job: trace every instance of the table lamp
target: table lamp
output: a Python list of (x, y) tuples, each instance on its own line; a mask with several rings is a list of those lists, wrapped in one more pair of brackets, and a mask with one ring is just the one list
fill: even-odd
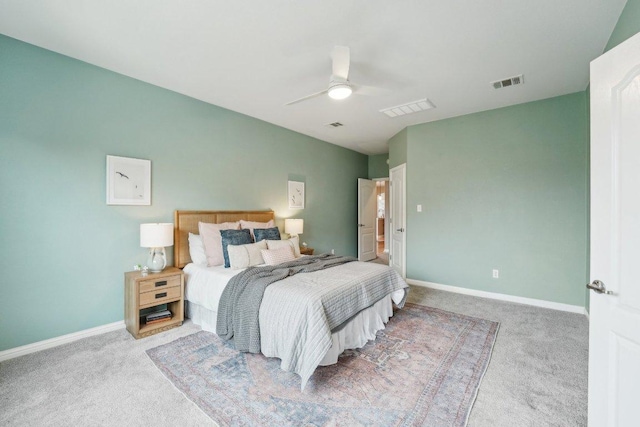
[(166, 266), (167, 262), (166, 258), (165, 247), (173, 245), (173, 223), (149, 223), (140, 225), (140, 247), (149, 248), (149, 256), (146, 264), (150, 272), (157, 273), (161, 272)]
[(304, 222), (303, 219), (285, 219), (285, 233), (289, 234), (293, 237), (303, 233), (303, 226)]

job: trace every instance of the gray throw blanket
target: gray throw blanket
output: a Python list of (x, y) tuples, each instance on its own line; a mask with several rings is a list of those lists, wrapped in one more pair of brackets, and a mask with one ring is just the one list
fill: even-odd
[(357, 258), (326, 254), (308, 256), (292, 261), (272, 266), (256, 267), (251, 267), (232, 277), (222, 294), (218, 308), (216, 332), (219, 336), (227, 340), (233, 338), (236, 350), (245, 352), (260, 353), (261, 349), (259, 318), (259, 310), (266, 287), (278, 281), (297, 274), (317, 271), (355, 261)]

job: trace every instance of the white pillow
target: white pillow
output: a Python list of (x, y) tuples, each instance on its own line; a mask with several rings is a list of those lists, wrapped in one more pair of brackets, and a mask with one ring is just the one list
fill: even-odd
[(265, 250), (260, 250), (263, 258), (266, 265), (276, 265), (284, 262), (291, 261), (295, 260), (295, 256), (293, 251), (290, 246), (284, 246), (277, 249)]
[(228, 229), (239, 230), (239, 222), (230, 222), (219, 224), (207, 223), (199, 222), (199, 232), (203, 242), (208, 266), (216, 266), (225, 264), (224, 260), (220, 230), (226, 230)]
[(205, 251), (203, 243), (201, 236), (197, 234), (189, 233), (188, 242), (189, 240), (189, 250), (190, 256), (192, 263), (199, 265), (205, 265), (206, 267), (207, 261)]
[(267, 244), (265, 240), (256, 243), (240, 245), (228, 245), (227, 249), (230, 262), (230, 267), (233, 269), (240, 269), (262, 264), (265, 264), (261, 252), (261, 251), (267, 249)]
[(277, 249), (283, 247), (290, 247), (293, 249), (294, 255), (297, 258), (301, 256), (300, 252), (299, 241), (299, 236), (295, 236), (287, 240), (267, 240), (268, 249)]
[(252, 239), (255, 240), (255, 237), (253, 231), (254, 228), (258, 228), (262, 229), (269, 228), (273, 228), (275, 225), (274, 220), (270, 220), (267, 222), (259, 222), (240, 220), (240, 229), (249, 229), (251, 234)]

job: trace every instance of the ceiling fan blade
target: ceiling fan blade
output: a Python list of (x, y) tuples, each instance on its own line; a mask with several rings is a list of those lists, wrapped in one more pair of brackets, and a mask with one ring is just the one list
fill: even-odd
[[(338, 79), (338, 83), (343, 84), (340, 80), (344, 80), (345, 84), (349, 85), (348, 81), (348, 77), (350, 62), (350, 51), (349, 47), (343, 46), (335, 46), (331, 54), (332, 60), (332, 71), (333, 73), (331, 81)], [(303, 97), (285, 104), (285, 106), (296, 104), (327, 93), (330, 90), (328, 89)]]
[(332, 69), (333, 76), (346, 80), (348, 80), (349, 69), (350, 63), (350, 51), (349, 47), (343, 46), (335, 46), (332, 53), (332, 60), (333, 64)]
[(328, 90), (324, 90), (320, 92), (319, 92), (309, 95), (306, 96), (290, 102), (284, 105), (287, 106), (292, 105), (298, 103), (320, 96), (328, 92), (326, 91)]
[(357, 95), (374, 96), (384, 96), (388, 95), (392, 92), (387, 89), (377, 87), (361, 85), (353, 85), (354, 91)]

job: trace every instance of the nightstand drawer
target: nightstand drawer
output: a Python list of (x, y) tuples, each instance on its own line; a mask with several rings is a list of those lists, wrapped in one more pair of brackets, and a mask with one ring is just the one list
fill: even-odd
[(181, 287), (177, 286), (173, 286), (175, 287), (163, 288), (140, 294), (139, 305), (142, 307), (150, 304), (155, 305), (161, 304), (181, 297)]
[(152, 291), (160, 291), (168, 288), (180, 286), (181, 275), (174, 275), (176, 276), (163, 277), (163, 278), (147, 280), (140, 281), (139, 286), (139, 290), (140, 294)]

